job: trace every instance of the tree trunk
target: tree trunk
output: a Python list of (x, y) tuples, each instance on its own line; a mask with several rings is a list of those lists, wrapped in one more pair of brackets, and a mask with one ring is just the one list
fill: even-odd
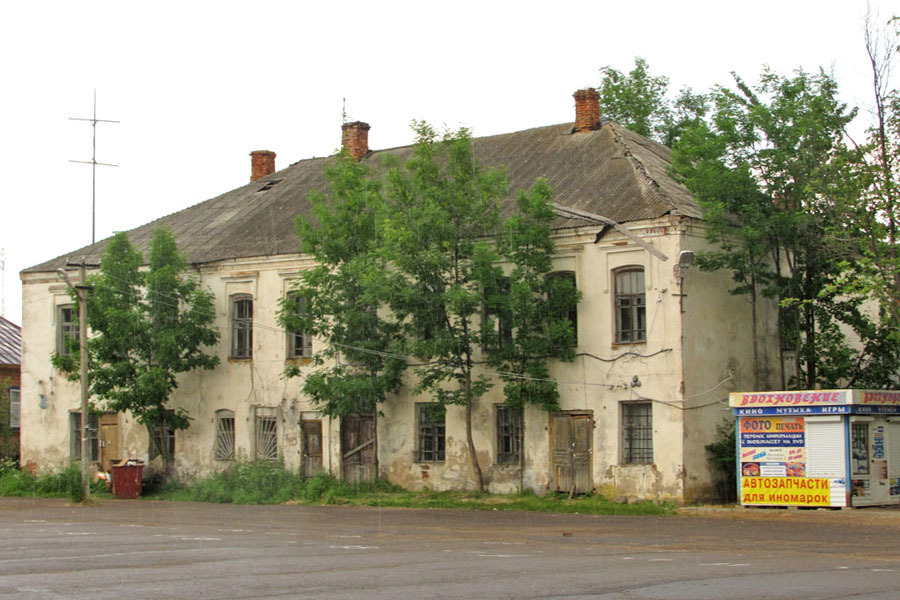
[(483, 474), (478, 461), (472, 434), (472, 405), (474, 400), (471, 395), (471, 372), (467, 371), (465, 377), (466, 393), (465, 418), (467, 442), (469, 456), (476, 480), (477, 488), (479, 492), (484, 492), (484, 483)]

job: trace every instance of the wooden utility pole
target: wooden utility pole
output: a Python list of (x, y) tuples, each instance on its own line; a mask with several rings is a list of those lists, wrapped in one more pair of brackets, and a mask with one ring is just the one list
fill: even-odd
[(79, 270), (79, 285), (73, 285), (64, 269), (58, 269), (58, 273), (68, 286), (77, 296), (79, 308), (79, 347), (80, 369), (79, 374), (81, 393), (81, 473), (82, 495), (85, 502), (90, 498), (90, 421), (88, 363), (87, 337), (87, 315), (88, 293), (93, 287), (86, 285), (86, 269), (89, 265), (92, 269), (100, 266), (96, 264), (87, 264), (83, 256), (79, 264), (72, 264), (67, 261), (67, 266), (77, 266)]

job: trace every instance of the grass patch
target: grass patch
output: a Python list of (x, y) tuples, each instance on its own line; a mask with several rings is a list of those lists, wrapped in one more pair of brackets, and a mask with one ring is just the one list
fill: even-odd
[[(53, 498), (67, 498), (73, 502), (80, 502), (84, 500), (81, 484), (81, 467), (79, 462), (72, 462), (55, 472), (42, 473), (36, 476), (15, 468), (0, 468), (0, 496), (44, 497)], [(111, 496), (102, 482), (95, 482), (91, 489), (91, 494), (106, 497)]]
[(498, 495), (466, 491), (410, 491), (383, 481), (355, 483), (344, 482), (327, 475), (319, 475), (306, 479), (277, 463), (260, 461), (233, 465), (225, 471), (188, 483), (171, 483), (154, 490), (145, 490), (143, 497), (152, 499), (244, 504), (275, 504), (288, 503), (308, 505), (335, 505), (482, 510), (503, 510), (610, 515), (617, 514), (646, 515), (675, 514), (675, 504), (644, 502), (633, 504), (617, 504), (602, 496), (586, 495), (569, 500), (566, 495), (551, 495), (540, 497), (532, 492), (508, 495)]

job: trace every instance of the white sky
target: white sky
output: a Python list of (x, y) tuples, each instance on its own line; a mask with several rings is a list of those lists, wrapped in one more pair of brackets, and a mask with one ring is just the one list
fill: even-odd
[[(306, 158), (331, 154), (340, 144), (342, 98), (346, 98), (348, 119), (370, 122), (370, 148), (381, 149), (411, 143), (410, 120), (471, 127), (476, 137), (574, 120), (574, 90), (599, 84), (601, 66), (630, 71), (635, 55), (646, 58), (654, 74), (669, 76), (672, 90), (688, 85), (699, 91), (731, 82), (731, 70), (753, 83), (765, 63), (784, 74), (800, 66), (811, 72), (822, 66), (837, 76), (846, 103), (870, 107), (870, 75), (863, 44), (864, 0), (651, 1), (553, 1), (356, 2), (220, 1), (93, 2), (70, 0), (66, 2), (3, 2), (0, 6), (0, 168), (1, 181), (0, 246), (6, 254), (1, 313), (21, 325), (21, 289), (19, 271), (91, 242), (91, 167), (68, 162), (91, 159), (91, 125), (68, 117), (91, 117), (93, 89), (97, 89), (97, 118), (121, 121), (97, 126), (97, 161), (121, 166), (97, 168), (97, 239), (132, 228), (244, 184), (250, 177), (250, 150), (275, 150), (277, 169)], [(882, 21), (900, 12), (900, 0), (871, 0)]]

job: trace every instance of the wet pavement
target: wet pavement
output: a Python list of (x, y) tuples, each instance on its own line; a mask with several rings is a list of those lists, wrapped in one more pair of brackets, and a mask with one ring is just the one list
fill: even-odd
[(623, 599), (859, 598), (892, 599), (900, 597), (900, 509), (827, 510), (689, 509), (670, 517), (559, 515), (535, 513), (292, 506), (243, 506), (169, 502), (105, 500), (93, 507), (72, 506), (63, 500), (0, 498), (0, 599), (89, 598), (93, 599), (370, 598), (590, 598)]

